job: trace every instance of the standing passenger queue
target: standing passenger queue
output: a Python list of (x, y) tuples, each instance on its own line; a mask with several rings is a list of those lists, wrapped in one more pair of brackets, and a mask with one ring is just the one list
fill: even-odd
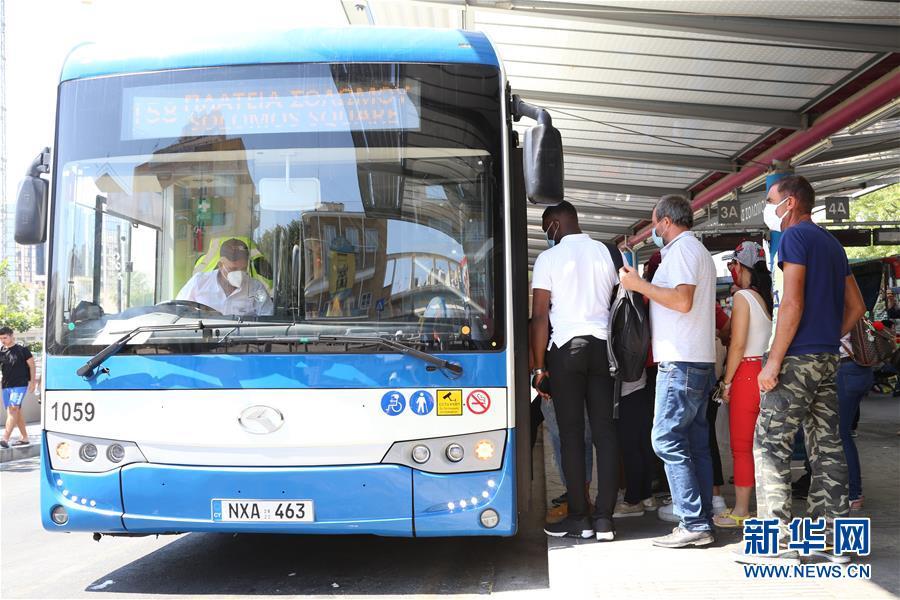
[[(753, 497), (759, 518), (777, 518), (784, 534), (791, 520), (791, 458), (796, 434), (802, 429), (809, 450), (812, 484), (809, 493), (809, 516), (831, 521), (849, 514), (849, 498), (862, 505), (857, 454), (848, 447), (850, 414), (867, 387), (853, 380), (846, 349), (841, 363), (841, 340), (865, 314), (865, 306), (841, 243), (810, 219), (816, 194), (805, 178), (791, 175), (778, 180), (769, 190), (763, 217), (769, 229), (781, 233), (770, 274), (762, 246), (744, 241), (727, 259), (733, 282), (733, 308), (729, 324), (716, 318), (716, 269), (709, 252), (691, 232), (694, 211), (685, 197), (663, 196), (652, 211), (652, 240), (660, 249), (661, 261), (644, 269), (653, 275), (643, 278), (627, 263), (616, 273), (611, 249), (580, 231), (576, 209), (565, 201), (544, 210), (542, 226), (550, 248), (539, 255), (534, 265), (530, 354), (533, 384), (546, 402), (551, 396), (559, 431), (561, 463), (568, 500), (568, 515), (544, 528), (547, 535), (614, 540), (614, 518), (638, 516), (657, 508), (651, 490), (656, 458), (643, 455), (644, 441), (663, 463), (672, 505), (659, 518), (678, 522), (671, 534), (652, 540), (654, 546), (675, 548), (713, 544), (716, 528), (740, 528), (752, 514)], [(654, 401), (644, 410), (638, 384), (622, 393), (621, 405), (614, 419), (614, 385), (607, 352), (611, 306), (618, 286), (648, 300), (652, 348), (647, 363), (655, 375)], [(711, 401), (727, 403), (736, 500), (731, 510), (714, 501), (713, 412), (707, 409)], [(596, 452), (598, 494), (590, 514), (585, 472), (585, 412)], [(783, 546), (771, 556), (735, 555), (739, 562), (799, 563), (798, 553)], [(717, 378), (716, 332), (728, 346), (721, 377)], [(838, 366), (844, 375), (842, 396), (854, 397), (838, 407)], [(618, 501), (620, 450), (625, 493)], [(821, 557), (838, 562), (829, 541)], [(848, 478), (848, 457), (851, 461), (852, 482)]]

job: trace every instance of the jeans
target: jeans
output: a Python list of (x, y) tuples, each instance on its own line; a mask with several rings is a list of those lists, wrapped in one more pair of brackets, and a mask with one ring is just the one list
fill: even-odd
[[(563, 472), (561, 458), (560, 437), (554, 404), (552, 398), (547, 401), (541, 400), (541, 408), (544, 418), (545, 430), (549, 436), (554, 458), (563, 486), (566, 487), (566, 480)], [(584, 438), (585, 450), (585, 478), (586, 482), (592, 481), (593, 463), (593, 448), (590, 425), (588, 421), (586, 408), (585, 411), (585, 434)]]
[(664, 462), (672, 498), (674, 514), (680, 517), (682, 527), (690, 531), (710, 531), (712, 527), (712, 499), (713, 473), (709, 442), (708, 422), (706, 416), (707, 404), (715, 378), (713, 363), (663, 362), (659, 366), (656, 388), (655, 415), (652, 436), (653, 449)]
[(706, 418), (708, 425), (708, 440), (712, 462), (713, 476), (713, 486), (724, 486), (724, 478), (721, 458), (718, 445), (716, 429), (716, 421), (720, 404), (710, 399), (707, 403), (706, 414)]
[(560, 435), (562, 466), (566, 481), (568, 500), (568, 515), (573, 518), (587, 517), (588, 507), (585, 494), (585, 425), (584, 412), (586, 407), (594, 445), (597, 451), (597, 479), (598, 493), (593, 517), (611, 525), (618, 489), (618, 453), (616, 427), (613, 417), (613, 381), (609, 374), (606, 341), (592, 336), (580, 336), (572, 339), (560, 348), (554, 345), (548, 353), (547, 360), (550, 373), (550, 383)]
[(840, 363), (837, 375), (837, 389), (839, 404), (840, 436), (847, 462), (849, 478), (849, 497), (851, 501), (862, 497), (861, 471), (858, 451), (853, 437), (850, 435), (854, 418), (859, 409), (860, 402), (871, 389), (874, 379), (872, 368), (860, 366), (849, 360)]

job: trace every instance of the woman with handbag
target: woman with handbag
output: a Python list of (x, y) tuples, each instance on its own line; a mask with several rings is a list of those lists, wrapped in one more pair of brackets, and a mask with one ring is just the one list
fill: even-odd
[(852, 432), (853, 419), (859, 410), (861, 400), (867, 395), (874, 382), (873, 367), (857, 363), (851, 355), (850, 340), (851, 336), (849, 332), (842, 340), (841, 355), (836, 381), (839, 403), (840, 425), (839, 431), (847, 462), (849, 481), (849, 501), (850, 511), (862, 510), (864, 502), (859, 454)]
[(762, 367), (762, 357), (767, 347), (772, 325), (772, 283), (762, 247), (753, 242), (745, 241), (739, 245), (730, 259), (728, 266), (735, 284), (739, 289), (734, 293), (731, 320), (731, 334), (725, 370), (720, 391), (721, 401), (730, 403), (729, 420), (736, 500), (734, 508), (714, 517), (714, 523), (719, 527), (738, 528), (743, 526), (743, 521), (750, 516), (750, 500), (755, 486), (753, 452), (753, 439), (760, 402), (760, 392), (757, 379)]

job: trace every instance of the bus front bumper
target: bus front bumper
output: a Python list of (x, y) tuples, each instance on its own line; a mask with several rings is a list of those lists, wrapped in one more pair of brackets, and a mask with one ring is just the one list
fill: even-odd
[[(391, 464), (324, 467), (201, 467), (137, 463), (104, 473), (81, 473), (51, 470), (46, 437), (42, 441), (41, 520), (48, 531), (150, 534), (193, 532), (235, 532), (321, 534), (367, 534), (415, 537), (454, 536), (514, 536), (517, 526), (515, 494), (515, 432), (509, 430), (502, 469), (495, 471), (454, 474), (433, 474)], [(314, 505), (314, 522), (280, 521), (224, 522), (213, 519), (214, 499), (279, 501), (284, 500), (311, 500)], [(493, 527), (484, 526), (483, 512), (490, 509), (500, 518)], [(62, 511), (58, 507), (65, 508), (65, 523), (57, 524), (50, 515), (56, 507), (58, 520)]]

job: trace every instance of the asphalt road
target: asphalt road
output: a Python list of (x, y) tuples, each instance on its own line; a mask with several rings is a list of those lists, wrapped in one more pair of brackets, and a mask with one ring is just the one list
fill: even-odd
[(0, 477), (0, 598), (49, 598), (137, 596), (142, 597), (288, 595), (358, 595), (397, 596), (439, 594), (476, 595), (507, 592), (545, 594), (548, 588), (547, 545), (541, 527), (543, 520), (543, 475), (540, 458), (536, 464), (535, 509), (523, 517), (519, 535), (509, 539), (400, 539), (363, 536), (342, 537), (206, 534), (137, 538), (104, 538), (96, 543), (89, 534), (62, 534), (45, 532), (39, 524), (38, 458), (3, 464)]

